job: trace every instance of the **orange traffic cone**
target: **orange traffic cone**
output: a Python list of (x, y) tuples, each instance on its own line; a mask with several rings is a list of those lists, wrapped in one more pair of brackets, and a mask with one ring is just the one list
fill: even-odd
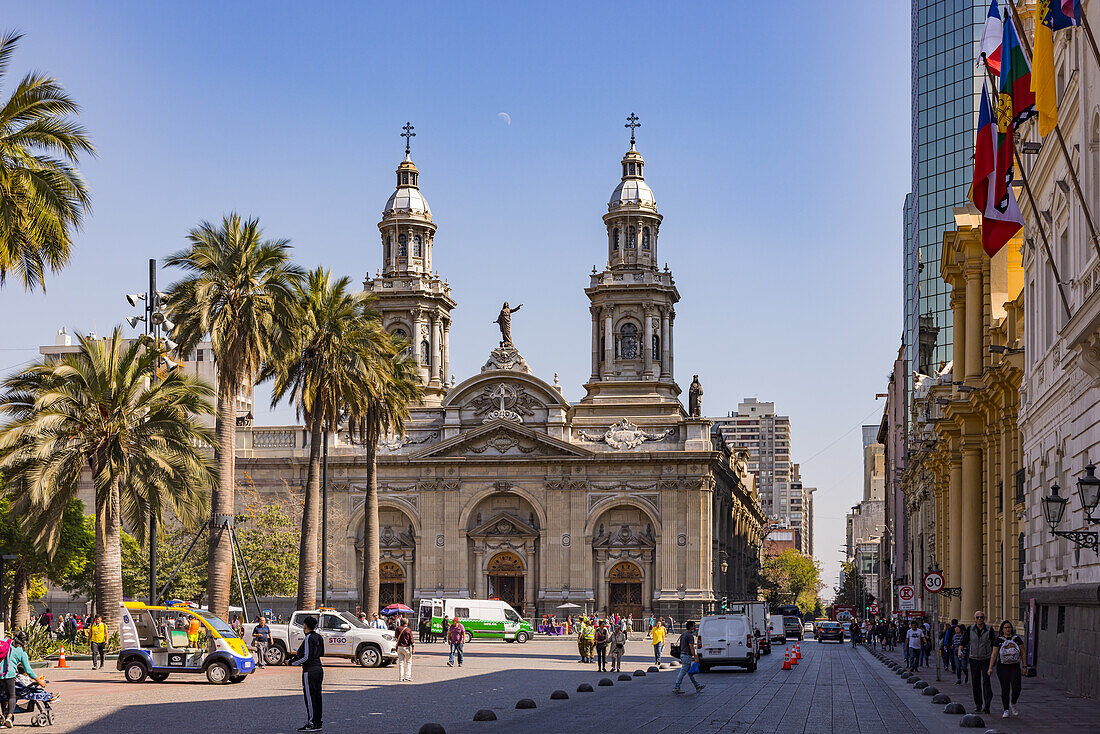
[(782, 667), (783, 670), (791, 670), (791, 659), (789, 649), (785, 650), (783, 666)]
[(800, 643), (796, 643), (795, 648), (795, 656), (797, 660), (801, 660), (800, 645)]
[(799, 659), (796, 648), (793, 648), (791, 656), (791, 664), (796, 665), (799, 663)]
[(60, 654), (58, 663), (57, 668), (67, 668), (69, 667), (66, 660), (65, 651), (63, 645), (60, 649)]

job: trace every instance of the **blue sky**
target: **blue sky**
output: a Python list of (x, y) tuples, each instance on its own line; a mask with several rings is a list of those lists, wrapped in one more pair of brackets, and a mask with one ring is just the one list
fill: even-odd
[[(579, 399), (589, 372), (590, 319), (583, 290), (593, 266), (606, 263), (602, 216), (629, 141), (623, 118), (639, 114), (638, 146), (663, 216), (660, 258), (673, 270), (682, 299), (677, 309), (677, 378), (683, 388), (700, 373), (708, 415), (726, 414), (746, 395), (772, 401), (793, 420), (793, 453), (809, 486), (818, 486), (816, 554), (834, 584), (846, 509), (861, 498), (861, 423), (874, 422), (901, 330), (901, 206), (909, 181), (909, 4), (851, 0), (842, 8), (805, 0), (782, 3), (668, 3), (50, 2), (7, 5), (2, 26), (26, 33), (9, 76), (48, 70), (79, 102), (99, 155), (82, 163), (95, 203), (68, 270), (48, 280), (48, 294), (26, 294), (11, 285), (0, 291), (0, 373), (33, 356), (59, 329), (103, 332), (131, 313), (121, 294), (144, 290), (148, 260), (181, 248), (188, 228), (231, 210), (260, 217), (269, 236), (291, 238), (303, 266), (322, 264), (357, 281), (380, 265), (377, 223), (404, 148), (399, 129), (409, 119), (417, 127), (412, 152), (438, 227), (434, 266), (454, 287), (451, 367), (460, 381), (479, 368), (496, 339), (492, 322), (503, 299), (525, 304), (512, 323), (515, 340), (534, 370), (549, 381), (557, 371), (570, 399)], [(286, 422), (293, 414), (283, 408), (260, 420)]]

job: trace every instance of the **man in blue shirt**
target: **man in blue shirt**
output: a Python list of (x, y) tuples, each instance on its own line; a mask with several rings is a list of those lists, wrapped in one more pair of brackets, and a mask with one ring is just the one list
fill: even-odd
[(253, 643), (256, 651), (257, 661), (257, 667), (262, 668), (266, 667), (266, 662), (265, 658), (267, 650), (271, 640), (271, 631), (269, 627), (265, 616), (261, 616), (252, 633)]

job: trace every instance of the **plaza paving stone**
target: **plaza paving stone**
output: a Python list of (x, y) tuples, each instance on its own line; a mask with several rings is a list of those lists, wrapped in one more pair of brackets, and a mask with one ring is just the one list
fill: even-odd
[[(947, 716), (868, 653), (845, 645), (803, 643), (801, 663), (789, 672), (781, 670), (782, 654), (763, 657), (757, 673), (721, 668), (697, 677), (708, 686), (697, 695), (686, 682), (683, 696), (671, 693), (678, 669), (672, 668), (585, 693), (573, 693), (579, 684), (609, 676), (577, 662), (575, 644), (568, 640), (537, 640), (524, 645), (472, 642), (463, 668), (448, 668), (442, 644), (417, 646), (413, 683), (398, 683), (396, 667), (366, 670), (339, 660), (326, 661), (325, 696), (325, 731), (377, 734), (415, 733), (427, 721), (442, 724), (448, 734), (615, 732), (655, 734), (659, 732), (805, 734), (940, 734), (958, 731), (958, 717)], [(127, 684), (114, 668), (93, 672), (81, 661), (72, 670), (50, 670), (51, 688), (64, 694), (57, 706), (56, 732), (139, 732), (153, 734), (220, 731), (277, 733), (294, 731), (304, 720), (299, 669), (286, 667), (263, 669), (239, 685), (213, 686), (200, 676), (174, 677), (163, 683)], [(648, 642), (629, 642), (623, 669), (630, 672), (651, 662)], [(475, 711), (491, 708), (499, 719), (493, 722), (473, 722)], [(534, 699), (537, 709), (516, 710), (520, 698)], [(555, 689), (570, 690), (569, 700), (550, 700)], [(29, 728), (29, 718), (21, 716), (17, 729)]]

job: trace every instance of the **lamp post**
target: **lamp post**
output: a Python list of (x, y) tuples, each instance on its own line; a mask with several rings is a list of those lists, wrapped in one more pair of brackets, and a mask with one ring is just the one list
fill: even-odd
[[(328, 465), (329, 427), (326, 422), (322, 435), (323, 444), (322, 463), (322, 499), (321, 536), (321, 606), (328, 606), (327, 561), (328, 533)], [(335, 427), (336, 435), (339, 436), (340, 425), (348, 418), (348, 412), (343, 410)]]
[[(1060, 486), (1056, 483), (1051, 486), (1051, 494), (1042, 499), (1044, 515), (1054, 536), (1067, 538), (1079, 548), (1090, 548), (1099, 554), (1097, 531), (1061, 531), (1057, 529), (1063, 518), (1069, 500), (1059, 494)], [(1086, 475), (1078, 480), (1078, 489), (1087, 522), (1091, 524), (1100, 523), (1100, 519), (1093, 518), (1092, 514), (1100, 497), (1100, 479), (1095, 477), (1095, 466), (1090, 463), (1086, 468)]]

